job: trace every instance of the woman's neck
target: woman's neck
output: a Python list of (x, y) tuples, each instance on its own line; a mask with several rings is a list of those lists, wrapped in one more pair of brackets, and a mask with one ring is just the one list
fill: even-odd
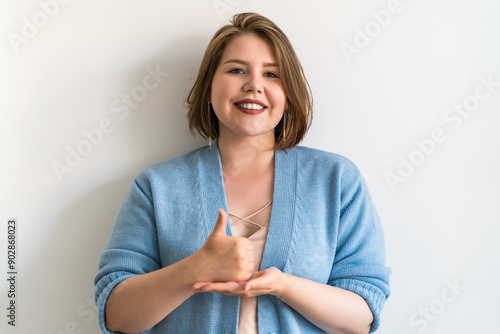
[(274, 136), (271, 141), (270, 135), (266, 137), (260, 136), (234, 137), (221, 134), (218, 140), (218, 144), (223, 172), (233, 174), (247, 173), (248, 171), (252, 171), (251, 174), (274, 170), (274, 158), (275, 154), (274, 145)]

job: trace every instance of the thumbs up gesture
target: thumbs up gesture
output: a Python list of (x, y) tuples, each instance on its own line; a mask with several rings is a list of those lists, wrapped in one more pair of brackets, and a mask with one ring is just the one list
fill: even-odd
[(204, 281), (213, 282), (223, 282), (232, 281), (236, 282), (250, 280), (254, 266), (253, 245), (249, 239), (242, 237), (232, 237), (226, 235), (227, 216), (224, 210), (219, 209), (219, 216), (212, 232), (201, 249), (196, 253), (198, 253), (200, 269), (205, 278)]

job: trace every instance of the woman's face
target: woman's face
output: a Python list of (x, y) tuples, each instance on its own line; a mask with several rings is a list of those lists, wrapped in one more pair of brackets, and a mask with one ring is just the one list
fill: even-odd
[(242, 137), (253, 136), (262, 136), (274, 143), (274, 129), (282, 118), (286, 102), (286, 97), (279, 76), (279, 70), (276, 59), (270, 46), (266, 41), (252, 34), (237, 37), (226, 46), (212, 82), (211, 91), (211, 102), (214, 110), (219, 120), (219, 134), (221, 138), (227, 135)]

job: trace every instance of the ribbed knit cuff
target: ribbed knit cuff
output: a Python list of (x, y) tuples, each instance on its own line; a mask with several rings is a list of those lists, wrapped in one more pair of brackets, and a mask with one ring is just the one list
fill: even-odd
[(382, 290), (377, 287), (373, 285), (360, 280), (352, 279), (339, 279), (332, 282), (331, 285), (346, 290), (353, 292), (359, 295), (364, 298), (367, 303), (373, 314), (374, 319), (371, 325), (370, 333), (375, 332), (378, 328), (380, 324), (380, 313), (386, 301), (387, 297)]
[[(95, 300), (98, 311), (99, 322), (101, 329), (104, 334), (125, 334), (122, 332), (114, 332), (110, 331), (106, 328), (105, 321), (105, 306), (108, 298), (112, 290), (121, 282), (128, 278), (136, 276), (127, 272), (113, 272), (101, 278), (96, 285), (95, 294)], [(146, 334), (149, 330), (144, 331), (139, 334)]]

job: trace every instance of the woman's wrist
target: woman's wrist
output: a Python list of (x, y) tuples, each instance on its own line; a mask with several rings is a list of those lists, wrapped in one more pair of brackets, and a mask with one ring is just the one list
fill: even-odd
[(182, 270), (184, 271), (186, 282), (190, 286), (196, 282), (205, 281), (210, 281), (204, 271), (202, 255), (198, 251), (190, 256), (184, 259), (179, 262), (182, 266)]
[(281, 300), (285, 299), (287, 295), (294, 292), (298, 287), (300, 284), (300, 278), (293, 275), (281, 272), (278, 285), (277, 286), (272, 294)]

